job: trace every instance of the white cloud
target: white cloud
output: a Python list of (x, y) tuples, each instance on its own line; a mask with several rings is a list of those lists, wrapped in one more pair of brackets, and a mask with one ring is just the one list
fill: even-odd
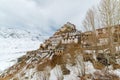
[(92, 6), (97, 4), (100, 1), (98, 0), (0, 0), (0, 26), (10, 26), (19, 28), (23, 28), (27, 29), (34, 30), (34, 31), (39, 30), (39, 32), (44, 33), (50, 33), (55, 30), (53, 29), (57, 29), (61, 26), (68, 21), (69, 21), (73, 23), (78, 26), (77, 28), (81, 29), (81, 22), (84, 16), (86, 11)]

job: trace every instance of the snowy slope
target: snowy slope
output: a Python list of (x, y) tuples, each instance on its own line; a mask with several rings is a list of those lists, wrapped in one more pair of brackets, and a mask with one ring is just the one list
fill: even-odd
[(17, 58), (23, 55), (25, 55), (26, 51), (38, 49), (40, 44), (41, 44), (41, 43), (45, 38), (38, 33), (32, 33), (28, 31), (24, 30), (15, 29), (11, 28), (0, 28), (0, 72), (2, 69), (2, 71), (7, 68), (14, 64), (16, 62)]
[(25, 30), (17, 29), (11, 28), (7, 28), (1, 27), (0, 30), (0, 38), (12, 38), (13, 39), (14, 38), (15, 39), (28, 38), (32, 40), (42, 40), (41, 37), (42, 36), (38, 33), (32, 32)]
[[(119, 80), (120, 78), (120, 70), (118, 64), (117, 67), (119, 68), (114, 69), (114, 68), (113, 64), (112, 64), (105, 66), (105, 64), (101, 63), (94, 59), (93, 55), (89, 53), (89, 54), (82, 52), (84, 51), (80, 51), (81, 49), (79, 43), (73, 43), (65, 45), (66, 44), (62, 44), (56, 43), (59, 45), (55, 46), (55, 49), (49, 49), (50, 45), (54, 41), (58, 40), (58, 38), (56, 36), (60, 37), (63, 36), (63, 35), (60, 28), (60, 34), (58, 30), (56, 35), (54, 35), (44, 42), (39, 49), (31, 51), (29, 51), (26, 55), (19, 58), (19, 62), (4, 71), (5, 72), (0, 73), (0, 80), (95, 80), (106, 80), (104, 79), (111, 80)], [(10, 64), (11, 59), (12, 61), (16, 58), (22, 55), (24, 55), (27, 50), (35, 49), (39, 47), (40, 40), (34, 40), (34, 42), (31, 38), (25, 37), (27, 38), (21, 38), (21, 39), (17, 37), (17, 38), (14, 37), (13, 41), (9, 40), (7, 43), (7, 41), (9, 38), (5, 40), (7, 46), (1, 46), (4, 48), (5, 47), (9, 48), (8, 46), (10, 45), (10, 51), (9, 49), (3, 50), (3, 53), (5, 53), (7, 58)], [(65, 27), (65, 31), (66, 31), (71, 28), (66, 28), (66, 26), (65, 25), (62, 29)], [(7, 60), (1, 59), (4, 60), (7, 64)], [(61, 48), (65, 48), (63, 49), (61, 51)], [(15, 58), (13, 60), (12, 57), (14, 57)], [(66, 36), (62, 38), (64, 39)], [(7, 51), (5, 50), (9, 50), (9, 52)], [(97, 57), (99, 56), (95, 56), (95, 58)], [(61, 34), (61, 36), (58, 35)], [(1, 56), (3, 55), (2, 53)], [(71, 30), (73, 30), (72, 28)], [(3, 40), (2, 42), (4, 42)], [(116, 57), (118, 57), (117, 55)], [(2, 58), (4, 58), (3, 56)], [(51, 40), (53, 41), (50, 41)], [(14, 51), (11, 51), (12, 50)], [(14, 53), (14, 56), (13, 55)]]

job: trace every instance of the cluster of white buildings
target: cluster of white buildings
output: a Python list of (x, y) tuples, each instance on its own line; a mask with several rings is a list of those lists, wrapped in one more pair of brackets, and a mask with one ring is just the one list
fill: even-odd
[(73, 44), (80, 44), (80, 46), (84, 47), (82, 48), (89, 47), (93, 47), (91, 46), (95, 47), (97, 44), (97, 46), (101, 46), (108, 45), (109, 43), (109, 31), (111, 31), (113, 42), (117, 41), (116, 40), (116, 38), (118, 38), (119, 36), (119, 38), (117, 42), (119, 42), (120, 41), (119, 39), (120, 39), (120, 27), (119, 25), (112, 27), (108, 28), (108, 27), (96, 29), (96, 31), (95, 32), (91, 31), (89, 31), (82, 33), (82, 32), (77, 30), (74, 24), (72, 24), (68, 22), (69, 23), (67, 23), (58, 30), (57, 31), (54, 35), (44, 42), (40, 47), (41, 50), (55, 50), (52, 52), (61, 52), (63, 51), (61, 50), (65, 48), (63, 46), (62, 49), (59, 49), (62, 47), (59, 47), (59, 45), (63, 45), (75, 43)]
[(63, 52), (64, 48), (65, 47), (59, 47), (59, 45), (71, 44), (72, 43), (76, 44), (80, 43), (80, 40), (81, 32), (76, 30), (76, 29), (75, 25), (68, 22), (69, 23), (67, 23), (60, 29), (51, 37), (47, 40), (45, 40), (45, 41), (42, 45), (41, 43), (40, 49), (43, 50), (54, 50), (52, 51), (56, 54), (59, 53), (59, 54)]

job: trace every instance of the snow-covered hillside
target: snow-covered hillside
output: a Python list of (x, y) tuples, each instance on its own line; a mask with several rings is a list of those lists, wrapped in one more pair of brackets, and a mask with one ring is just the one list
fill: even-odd
[[(108, 53), (105, 50), (102, 54), (100, 51), (99, 46), (94, 46), (97, 47), (99, 53), (95, 53), (96, 48), (94, 48), (92, 44), (90, 47), (86, 46), (87, 47), (82, 47), (83, 43), (81, 43), (83, 39), (83, 38), (88, 40), (90, 39), (86, 36), (81, 36), (83, 33), (77, 30), (74, 24), (68, 23), (67, 23), (58, 30), (55, 33), (55, 34), (47, 39), (39, 46), (39, 41), (38, 44), (34, 43), (36, 46), (32, 45), (28, 46), (25, 46), (34, 41), (31, 42), (31, 39), (25, 38), (22, 40), (21, 38), (19, 42), (18, 40), (17, 46), (18, 47), (12, 50), (15, 52), (15, 51), (19, 51), (18, 53), (13, 53), (16, 54), (21, 54), (23, 53), (24, 56), (19, 57), (18, 62), (14, 65), (4, 71), (5, 72), (0, 73), (0, 80), (120, 80), (120, 64), (116, 61), (117, 59), (119, 60), (120, 55), (119, 53), (115, 53), (115, 55)], [(21, 52), (21, 50), (24, 51), (31, 48), (32, 50), (35, 46), (37, 49), (37, 45), (39, 47), (38, 49), (30, 51), (29, 50), (25, 56), (24, 53), (25, 52)], [(18, 44), (18, 43), (22, 42), (24, 43), (24, 49), (22, 48), (20, 44)], [(92, 52), (90, 53), (84, 52), (87, 50), (88, 52), (88, 50)], [(107, 48), (103, 48), (102, 50), (108, 49), (108, 46)], [(25, 39), (28, 42), (24, 42)], [(7, 53), (5, 57), (8, 56)]]
[(41, 37), (41, 35), (40, 34), (36, 32), (35, 34), (35, 32), (31, 32), (26, 30), (17, 29), (13, 28), (9, 28), (1, 27), (0, 30), (0, 38), (10, 38), (14, 39), (12, 38), (17, 39), (28, 38), (34, 41), (35, 40), (42, 40)]
[(26, 51), (34, 50), (39, 48), (39, 46), (41, 43), (45, 38), (46, 37), (42, 36), (38, 33), (34, 33), (24, 30), (15, 29), (11, 28), (2, 28), (4, 27), (0, 28), (0, 72), (2, 69), (2, 71), (7, 68), (14, 64), (17, 60), (17, 58), (21, 56), (26, 54)]

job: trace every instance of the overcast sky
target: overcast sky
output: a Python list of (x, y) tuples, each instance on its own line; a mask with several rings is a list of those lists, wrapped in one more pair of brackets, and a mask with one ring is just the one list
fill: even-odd
[(91, 7), (98, 4), (99, 2), (99, 0), (0, 0), (0, 27), (10, 27), (24, 29), (29, 30), (38, 31), (42, 34), (49, 34), (53, 33), (56, 29), (58, 29), (64, 24), (69, 21), (70, 22), (76, 25), (78, 29), (82, 30), (82, 21), (85, 16), (86, 11)]

